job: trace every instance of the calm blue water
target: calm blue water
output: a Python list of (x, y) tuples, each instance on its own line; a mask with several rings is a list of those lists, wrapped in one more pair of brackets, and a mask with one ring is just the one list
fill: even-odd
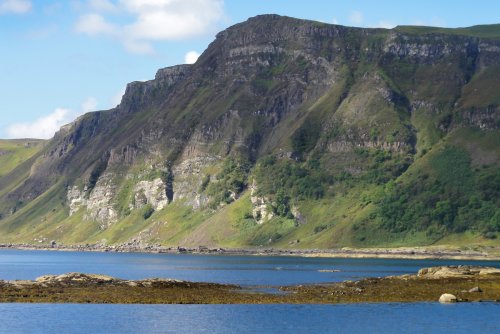
[(27, 304), (0, 304), (0, 333), (189, 333), (364, 333), (468, 333), (500, 333), (500, 305), (491, 303), (475, 303), (448, 305), (441, 305), (437, 303), (424, 303), (406, 304), (392, 303), (388, 304), (320, 305), (129, 305)]
[[(60, 274), (70, 272), (99, 273), (126, 279), (139, 279), (155, 277), (173, 278), (186, 280), (225, 283), (233, 283), (243, 285), (283, 285), (328, 282), (358, 279), (362, 277), (374, 277), (415, 273), (422, 267), (456, 264), (476, 264), (500, 267), (500, 261), (471, 261), (380, 259), (335, 259), (321, 258), (211, 255), (114, 253), (68, 252), (0, 250), (0, 279), (33, 279), (44, 274)], [(337, 269), (341, 272), (318, 272), (327, 269)]]
[[(436, 303), (325, 305), (95, 305), (73, 304), (0, 304), (0, 333), (212, 333), (451, 333), (500, 333), (500, 303), (463, 303), (452, 305), (443, 305)], [(58, 274), (74, 271), (90, 273), (101, 273), (128, 279), (137, 279), (151, 277), (166, 277), (198, 281), (225, 282), (246, 285), (279, 285), (338, 281), (369, 276), (382, 276), (414, 273), (421, 267), (454, 264), (478, 264), (500, 267), (500, 261), (477, 262), (473, 261), (365, 259), (332, 259), (318, 258), (150, 254), (63, 252), (0, 250), (0, 279), (32, 279), (44, 274)], [(338, 269), (342, 272), (322, 273), (317, 270)]]

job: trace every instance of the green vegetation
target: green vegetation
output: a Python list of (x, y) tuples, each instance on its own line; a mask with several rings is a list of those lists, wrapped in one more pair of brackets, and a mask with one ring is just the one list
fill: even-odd
[(469, 230), (477, 231), (488, 237), (495, 237), (494, 233), (500, 231), (500, 226), (498, 222), (500, 203), (498, 199), (500, 195), (500, 171), (497, 166), (488, 166), (472, 171), (470, 164), (470, 158), (464, 150), (454, 147), (446, 146), (441, 149), (430, 153), (425, 162), (425, 167), (408, 176), (397, 183), (390, 183), (385, 186), (385, 192), (380, 202), (380, 209), (378, 213), (381, 225), (392, 232), (399, 233), (413, 230), (426, 232), (430, 239), (438, 239), (449, 233), (459, 233)]
[(212, 197), (212, 206), (215, 207), (222, 203), (229, 204), (246, 188), (248, 175), (251, 166), (249, 162), (242, 158), (229, 157), (224, 160), (221, 171), (216, 176), (214, 181), (209, 183), (205, 180), (206, 194)]
[(308, 163), (302, 163), (286, 159), (277, 159), (273, 156), (268, 156), (261, 159), (255, 171), (255, 178), (258, 184), (259, 194), (273, 196), (276, 202), (276, 213), (282, 216), (287, 216), (290, 211), (291, 200), (298, 201), (308, 199), (319, 199), (323, 197), (328, 190), (328, 186), (333, 183), (333, 178), (325, 169), (321, 168), (319, 161), (311, 159)]
[(38, 153), (44, 146), (45, 142), (41, 140), (29, 139), (24, 139), (22, 140), (0, 140), (0, 178), (5, 175), (6, 175), (24, 162)]
[(488, 38), (500, 38), (500, 24), (493, 24), (489, 25), (478, 25), (470, 27), (464, 28), (443, 28), (439, 27), (419, 26), (398, 26), (394, 29), (404, 33), (419, 34), (443, 34), (458, 35), (479, 37)]

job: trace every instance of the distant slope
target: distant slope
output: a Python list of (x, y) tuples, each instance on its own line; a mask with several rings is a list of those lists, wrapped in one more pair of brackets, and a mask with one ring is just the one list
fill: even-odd
[(153, 80), (130, 83), (119, 106), (111, 110), (88, 113), (62, 129), (39, 151), (0, 178), (0, 242), (48, 243), (51, 239), (66, 243), (151, 244), (198, 246), (323, 248), (446, 244), (465, 245), (500, 245), (500, 90), (500, 24), (454, 29), (427, 27), (398, 27), (394, 29), (354, 28), (264, 14), (221, 31), (195, 64), (160, 69)]
[(43, 147), (45, 143), (45, 140), (29, 139), (3, 140), (0, 139), (0, 178), (10, 172), (18, 166), (39, 152)]

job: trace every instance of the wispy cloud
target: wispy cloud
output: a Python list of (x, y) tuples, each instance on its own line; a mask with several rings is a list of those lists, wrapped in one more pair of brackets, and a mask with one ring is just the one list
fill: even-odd
[(113, 108), (121, 103), (122, 98), (125, 93), (125, 87), (118, 92), (111, 98), (111, 107)]
[(107, 22), (100, 14), (93, 13), (81, 16), (78, 20), (75, 25), (75, 30), (78, 32), (87, 34), (92, 36), (99, 35), (114, 35), (118, 33), (118, 27), (112, 24)]
[(349, 21), (351, 24), (358, 25), (362, 24), (364, 20), (363, 13), (359, 11), (353, 11), (349, 16)]
[(0, 14), (24, 14), (28, 12), (32, 9), (32, 5), (31, 1), (25, 0), (1, 0), (0, 3)]
[(91, 9), (94, 10), (101, 12), (116, 12), (118, 11), (118, 7), (112, 2), (108, 0), (89, 0), (88, 4)]
[(92, 97), (88, 97), (82, 104), (80, 110), (76, 111), (65, 108), (57, 108), (51, 113), (45, 116), (39, 118), (31, 122), (15, 123), (7, 127), (6, 132), (8, 138), (31, 138), (48, 139), (52, 137), (62, 126), (71, 122), (77, 117), (82, 114), (96, 110), (97, 104), (97, 100)]
[(121, 0), (116, 3), (106, 0), (91, 0), (86, 3), (89, 12), (79, 17), (75, 25), (75, 31), (92, 36), (106, 36), (119, 40), (127, 50), (134, 53), (154, 53), (153, 43), (156, 41), (177, 40), (203, 35), (212, 30), (217, 23), (223, 18), (223, 0)]
[(381, 20), (380, 22), (379, 20), (377, 27), (380, 28), (391, 29), (395, 27), (397, 25), (393, 23), (388, 21)]
[(428, 26), (443, 27), (447, 27), (447, 25), (446, 21), (441, 18), (437, 17), (435, 17), (425, 20), (416, 19), (411, 22), (412, 25), (423, 26)]
[(57, 108), (50, 114), (40, 118), (30, 123), (18, 123), (10, 125), (6, 131), (8, 138), (33, 138), (46, 139), (51, 138), (60, 127), (68, 122), (68, 117), (71, 112), (70, 110), (62, 108)]
[(92, 111), (96, 111), (98, 103), (98, 101), (93, 97), (89, 97), (82, 103), (81, 108), (81, 113), (87, 113)]
[(195, 63), (200, 55), (198, 52), (194, 51), (190, 51), (186, 53), (184, 59), (186, 64), (191, 64)]

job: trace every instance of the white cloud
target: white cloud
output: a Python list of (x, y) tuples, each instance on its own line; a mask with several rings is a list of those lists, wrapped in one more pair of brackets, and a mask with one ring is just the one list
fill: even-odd
[(381, 20), (383, 21), (379, 21), (378, 25), (376, 26), (380, 28), (391, 29), (393, 28), (397, 25), (391, 22), (385, 21)]
[(420, 26), (424, 26), (426, 25), (425, 21), (419, 20), (414, 20), (411, 24), (411, 25)]
[(46, 116), (40, 118), (31, 123), (19, 123), (10, 125), (6, 131), (8, 138), (33, 138), (46, 139), (51, 138), (58, 129), (65, 124), (68, 123), (68, 117), (71, 112), (70, 110), (62, 108), (57, 108), (54, 112)]
[(93, 97), (89, 97), (82, 103), (81, 108), (82, 113), (88, 113), (86, 112), (96, 111), (96, 109), (98, 104), (97, 100)]
[(333, 24), (338, 25), (339, 23), (338, 19), (335, 17), (332, 19), (332, 22)]
[[(91, 35), (106, 35), (115, 37), (128, 51), (136, 53), (154, 53), (152, 42), (158, 41), (175, 40), (199, 36), (211, 31), (214, 27), (223, 17), (223, 0), (119, 0), (116, 4), (106, 0), (90, 0), (88, 3), (93, 12), (81, 16), (75, 24), (75, 31)], [(110, 22), (120, 22), (119, 24)], [(110, 18), (113, 13), (114, 17)], [(128, 19), (129, 21), (124, 23)]]
[(29, 138), (50, 139), (62, 126), (71, 122), (80, 115), (92, 111), (96, 110), (97, 105), (97, 101), (94, 97), (89, 97), (81, 104), (81, 110), (75, 112), (75, 111), (65, 108), (57, 108), (50, 114), (39, 118), (32, 122), (16, 123), (7, 127), (6, 132), (8, 138)]
[(84, 33), (92, 36), (104, 34), (105, 35), (115, 35), (117, 32), (117, 28), (116, 26), (105, 21), (104, 17), (98, 14), (88, 14), (80, 17), (76, 23), (75, 28), (77, 32)]
[(115, 12), (119, 9), (118, 8), (114, 3), (108, 0), (89, 0), (88, 4), (91, 9), (95, 11), (102, 12)]
[(446, 27), (447, 26), (446, 21), (441, 18), (437, 17), (434, 17), (427, 20), (423, 20), (417, 19), (412, 21), (410, 25), (423, 26), (444, 27)]
[(125, 35), (122, 39), (122, 43), (125, 49), (128, 51), (132, 53), (139, 54), (155, 54), (154, 49), (150, 42), (137, 40), (131, 38)]
[(188, 52), (187, 52), (184, 58), (186, 64), (194, 64), (197, 60), (200, 55), (198, 52), (194, 51), (190, 51)]
[(112, 97), (111, 102), (111, 107), (113, 108), (121, 103), (122, 98), (125, 93), (125, 88), (124, 88), (121, 90), (116, 94)]
[(207, 28), (222, 18), (222, 1), (218, 0), (122, 0), (121, 2), (130, 13), (137, 17), (135, 22), (129, 25), (125, 26), (125, 31), (137, 39), (158, 40), (167, 40), (178, 39), (200, 35), (206, 32)]
[(363, 13), (359, 11), (353, 11), (349, 16), (349, 20), (351, 24), (359, 25), (363, 23), (364, 18), (363, 17)]
[(58, 27), (55, 25), (51, 24), (51, 25), (39, 28), (35, 30), (28, 31), (26, 34), (27, 37), (31, 39), (40, 40), (49, 38), (51, 36), (58, 31)]
[(2, 0), (4, 1), (0, 1), (0, 14), (5, 14), (9, 13), (14, 14), (23, 14), (28, 12), (32, 9), (32, 5), (31, 1), (25, 0)]
[(431, 22), (432, 26), (441, 27), (447, 27), (447, 24), (445, 20), (441, 18), (438, 17), (434, 17)]

